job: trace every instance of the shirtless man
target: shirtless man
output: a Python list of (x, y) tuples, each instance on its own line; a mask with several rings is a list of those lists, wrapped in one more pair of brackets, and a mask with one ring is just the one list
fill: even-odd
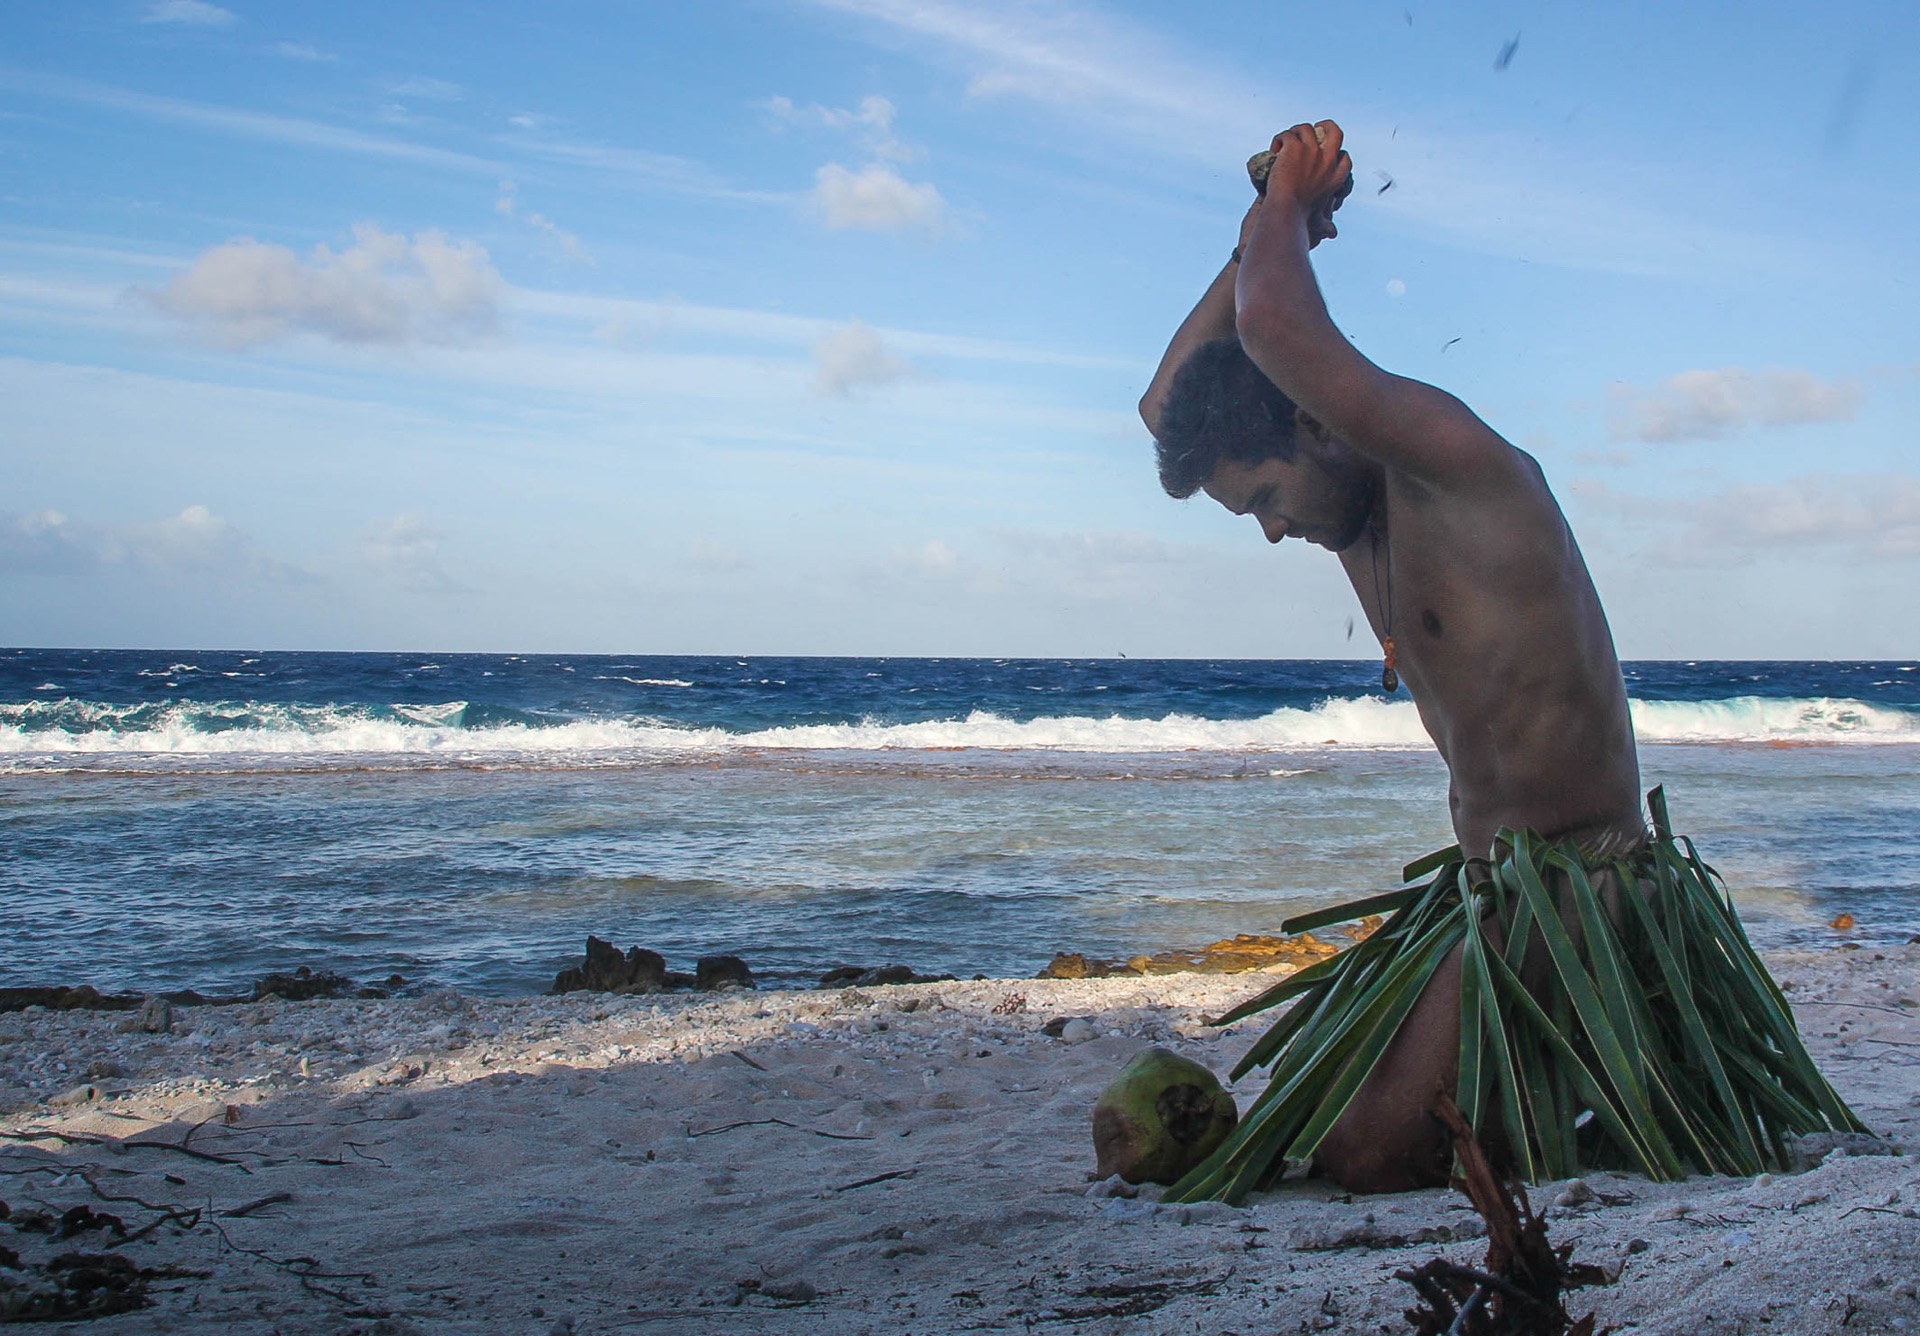
[[(1339, 126), (1326, 120), (1277, 135), (1267, 189), (1246, 215), (1235, 254), (1176, 333), (1139, 408), (1156, 439), (1162, 483), (1177, 498), (1201, 490), (1233, 513), (1253, 516), (1272, 544), (1292, 535), (1336, 554), (1449, 771), (1451, 819), (1463, 852), (1484, 857), (1503, 825), (1576, 840), (1589, 849), (1630, 850), (1644, 839), (1637, 761), (1624, 686), (1604, 612), (1569, 527), (1534, 458), (1508, 443), (1451, 394), (1378, 368), (1352, 346), (1331, 321), (1308, 259), (1311, 248), (1337, 234), (1331, 217), (1352, 184)], [(1453, 1089), (1460, 1037), (1458, 952), (1441, 969), (1347, 1112), (1319, 1148), (1316, 1165), (1352, 1191), (1392, 1191), (1445, 1183), (1450, 1159), (1446, 1139), (1425, 1113), (1438, 1089)]]

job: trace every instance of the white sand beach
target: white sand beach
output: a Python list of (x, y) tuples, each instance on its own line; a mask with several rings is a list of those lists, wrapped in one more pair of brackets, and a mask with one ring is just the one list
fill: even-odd
[[(110, 1332), (797, 1332), (1400, 1332), (1414, 1294), (1392, 1274), (1437, 1254), (1477, 1263), (1479, 1221), (1456, 1191), (1351, 1199), (1320, 1179), (1291, 1181), (1247, 1206), (1164, 1206), (1093, 1184), (1088, 1112), (1100, 1087), (1143, 1045), (1166, 1045), (1224, 1074), (1264, 1019), (1216, 1032), (1204, 1019), (1261, 986), (1258, 976), (1173, 975), (1099, 980), (994, 980), (832, 991), (485, 999), (459, 996), (178, 1008), (171, 1034), (125, 1033), (125, 1013), (35, 1011), (0, 1016), (0, 1190), (17, 1226), (0, 1234), (25, 1262), (117, 1242), (99, 1229), (63, 1241), (17, 1228), (26, 1211), (103, 1210), (143, 1237), (115, 1248), (138, 1265), (199, 1273), (152, 1280), (149, 1308), (57, 1329)], [(1898, 1153), (1920, 1111), (1920, 946), (1770, 955), (1817, 1058), (1884, 1143), (1825, 1151), (1804, 1172), (1662, 1185), (1606, 1173), (1532, 1192), (1575, 1259), (1622, 1269), (1618, 1283), (1572, 1294), (1568, 1309), (1625, 1332), (1905, 1331), (1920, 1323), (1920, 1162)], [(1088, 1018), (1054, 1039), (1040, 1029), (1057, 1016)]]

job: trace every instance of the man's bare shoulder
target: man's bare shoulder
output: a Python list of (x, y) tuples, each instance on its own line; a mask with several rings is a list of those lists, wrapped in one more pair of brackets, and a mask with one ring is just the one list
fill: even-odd
[(1490, 432), (1488, 442), (1476, 448), (1476, 457), (1456, 472), (1435, 477), (1388, 469), (1389, 524), (1396, 543), (1437, 570), (1445, 569), (1488, 592), (1510, 597), (1564, 586), (1571, 569), (1585, 569), (1567, 522), (1537, 460)]
[(1483, 495), (1488, 489), (1529, 491), (1545, 485), (1536, 460), (1507, 441), (1455, 395), (1425, 382), (1381, 371), (1339, 424), (1343, 435), (1356, 450), (1438, 494)]

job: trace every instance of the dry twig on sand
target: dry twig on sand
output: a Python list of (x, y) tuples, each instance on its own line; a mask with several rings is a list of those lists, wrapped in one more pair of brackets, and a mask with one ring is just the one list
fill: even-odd
[(1523, 1188), (1501, 1184), (1457, 1105), (1443, 1095), (1434, 1114), (1451, 1135), (1461, 1173), (1458, 1185), (1487, 1224), (1489, 1244), (1484, 1266), (1475, 1269), (1437, 1257), (1421, 1266), (1396, 1272), (1394, 1277), (1413, 1286), (1423, 1302), (1405, 1314), (1418, 1336), (1593, 1336), (1594, 1316), (1571, 1319), (1564, 1306), (1562, 1291), (1580, 1286), (1613, 1281), (1614, 1277), (1597, 1266), (1570, 1264), (1572, 1245), (1551, 1246), (1544, 1220), (1533, 1212)]

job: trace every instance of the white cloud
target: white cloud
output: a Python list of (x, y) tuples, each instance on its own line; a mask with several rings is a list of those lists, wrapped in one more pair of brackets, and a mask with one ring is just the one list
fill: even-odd
[(47, 510), (34, 513), (0, 515), (0, 569), (21, 573), (48, 574), (74, 573), (91, 569), (99, 563), (99, 553), (91, 535), (59, 511)]
[(1158, 136), (1176, 137), (1196, 121), (1238, 116), (1228, 109), (1234, 99), (1215, 73), (1181, 65), (1158, 34), (1134, 29), (1123, 20), (1078, 6), (1049, 3), (989, 5), (938, 0), (815, 0), (826, 7), (851, 12), (929, 40), (959, 58), (971, 71), (970, 93), (982, 97), (1016, 95), (1121, 121)]
[[(1711, 223), (1710, 186), (1663, 160), (1608, 160), (1551, 150), (1523, 136), (1476, 130), (1472, 135), (1419, 133), (1391, 112), (1352, 107), (1340, 117), (1356, 160), (1392, 164), (1397, 188), (1383, 196), (1354, 199), (1349, 209), (1376, 211), (1429, 239), (1437, 231), (1469, 250), (1615, 272), (1698, 276), (1704, 266), (1778, 273), (1805, 266), (1804, 248), (1744, 230), (1741, 222)], [(811, 0), (819, 7), (856, 16), (924, 44), (933, 58), (963, 73), (973, 96), (1023, 98), (1099, 132), (1074, 137), (1108, 155), (1116, 136), (1173, 160), (1195, 163), (1211, 173), (1242, 160), (1277, 128), (1267, 107), (1321, 101), (1321, 94), (1265, 64), (1231, 63), (1183, 53), (1178, 37), (1084, 0)]]
[(764, 104), (776, 119), (792, 124), (820, 126), (833, 129), (867, 128), (882, 134), (890, 134), (896, 113), (895, 105), (887, 98), (876, 95), (867, 95), (856, 109), (830, 108), (815, 103), (802, 108), (785, 96), (773, 96)]
[(173, 569), (241, 569), (253, 563), (252, 541), (236, 527), (202, 504), (190, 505), (175, 515), (153, 523), (131, 526), (117, 536), (117, 550), (125, 558), (140, 564)]
[(72, 574), (92, 572), (105, 567), (132, 567), (169, 575), (255, 578), (281, 582), (305, 582), (313, 577), (264, 553), (250, 536), (203, 505), (195, 504), (161, 520), (127, 525), (91, 525), (51, 510), (28, 514), (0, 515), (0, 569), (41, 574)]
[(519, 207), (516, 182), (502, 181), (495, 205), (496, 212), (502, 216), (522, 222), (543, 236), (562, 254), (568, 258), (591, 267), (596, 263), (575, 235), (557, 225), (540, 212), (522, 212)]
[(141, 21), (149, 23), (165, 23), (207, 27), (224, 26), (235, 22), (237, 17), (233, 12), (202, 0), (156, 0), (144, 13)]
[(1897, 558), (1920, 556), (1920, 480), (1902, 476), (1812, 476), (1777, 485), (1736, 487), (1687, 509), (1692, 521), (1692, 541), (1710, 547), (1727, 546), (1770, 549), (1820, 547), (1851, 549), (1874, 557)]
[(1709, 494), (1683, 498), (1641, 496), (1616, 490), (1599, 480), (1585, 479), (1569, 488), (1583, 509), (1605, 517), (1607, 533), (1637, 532), (1645, 537), (1647, 554), (1664, 565), (1749, 565), (1758, 554), (1800, 556), (1823, 551), (1855, 559), (1902, 559), (1920, 556), (1920, 479), (1903, 475), (1809, 475), (1774, 484), (1740, 485)]
[(965, 564), (957, 553), (943, 540), (933, 538), (913, 548), (894, 548), (889, 555), (889, 563), (895, 573), (911, 575), (922, 579), (949, 580), (965, 574)]
[(1767, 368), (1754, 373), (1740, 368), (1684, 371), (1647, 390), (1617, 385), (1610, 396), (1609, 425), (1614, 439), (1659, 442), (1714, 439), (1729, 436), (1749, 426), (1775, 426), (1852, 420), (1865, 391), (1857, 382), (1827, 381), (1799, 368)]
[(855, 172), (835, 162), (819, 168), (811, 201), (829, 227), (837, 229), (901, 230), (910, 228), (941, 229), (946, 219), (946, 201), (931, 183), (909, 183), (890, 167), (874, 163)]
[(252, 345), (304, 331), (348, 344), (454, 343), (489, 334), (497, 327), (497, 305), (502, 285), (483, 248), (470, 241), (454, 241), (438, 231), (420, 232), (410, 239), (363, 223), (354, 229), (355, 245), (337, 253), (322, 243), (305, 261), (288, 248), (243, 238), (204, 251), (189, 269), (158, 290), (136, 289), (137, 294), (168, 315), (202, 324), (230, 346)]
[(393, 96), (410, 97), (434, 101), (456, 101), (465, 97), (465, 89), (459, 84), (434, 77), (417, 75), (388, 85), (388, 90)]
[(310, 44), (285, 41), (275, 42), (270, 49), (273, 53), (286, 58), (310, 62), (330, 62), (338, 59), (334, 54), (322, 51)]
[(884, 385), (916, 373), (910, 363), (888, 351), (877, 332), (857, 319), (821, 335), (814, 347), (817, 387), (825, 393), (843, 395), (862, 385)]
[(783, 124), (853, 133), (872, 156), (898, 161), (914, 157), (912, 149), (892, 134), (897, 109), (889, 99), (878, 95), (868, 95), (853, 109), (828, 107), (817, 104), (799, 106), (784, 96), (772, 97), (763, 104), (775, 120)]
[(362, 531), (353, 551), (361, 563), (386, 580), (412, 590), (431, 593), (456, 591), (459, 587), (440, 563), (440, 548), (445, 534), (414, 513), (403, 513), (372, 521)]

